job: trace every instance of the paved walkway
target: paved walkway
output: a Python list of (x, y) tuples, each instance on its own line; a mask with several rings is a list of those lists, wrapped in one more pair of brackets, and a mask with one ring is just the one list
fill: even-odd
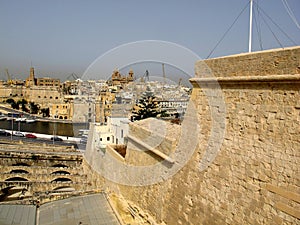
[(120, 225), (118, 220), (103, 193), (74, 197), (62, 200), (55, 201), (41, 205), (37, 213), (34, 206), (16, 205), (0, 205), (0, 224), (15, 225), (19, 224), (22, 225), (35, 225), (35, 219), (37, 215), (37, 225), (110, 225)]

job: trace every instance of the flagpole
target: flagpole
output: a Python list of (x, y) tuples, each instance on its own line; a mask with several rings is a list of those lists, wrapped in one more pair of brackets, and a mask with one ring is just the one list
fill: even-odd
[(253, 0), (250, 0), (250, 12), (249, 27), (249, 49), (248, 47), (249, 54), (252, 50), (252, 22), (253, 6)]

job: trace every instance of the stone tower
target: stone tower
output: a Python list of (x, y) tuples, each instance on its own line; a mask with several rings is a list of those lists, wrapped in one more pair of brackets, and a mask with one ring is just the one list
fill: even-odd
[(128, 79), (127, 77), (128, 82), (130, 82), (134, 80), (134, 73), (132, 69), (131, 68), (128, 74)]
[(36, 85), (36, 79), (34, 73), (34, 69), (32, 66), (30, 69), (30, 73), (28, 78), (26, 80), (26, 85), (27, 87)]

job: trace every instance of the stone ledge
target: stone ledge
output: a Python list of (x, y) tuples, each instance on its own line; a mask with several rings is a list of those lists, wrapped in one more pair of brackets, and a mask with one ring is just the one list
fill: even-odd
[(275, 208), (276, 208), (294, 217), (298, 219), (300, 219), (300, 211), (294, 208), (284, 204), (280, 202), (279, 202), (275, 204)]
[(278, 75), (258, 76), (246, 76), (226, 77), (219, 77), (199, 78), (192, 78), (188, 80), (192, 83), (193, 87), (199, 87), (199, 83), (200, 85), (211, 84), (235, 84), (260, 83), (300, 83), (300, 74), (297, 74), (293, 75)]
[(109, 153), (111, 155), (116, 159), (122, 162), (126, 161), (125, 160), (111, 145), (107, 145), (106, 148), (107, 153)]
[(275, 186), (270, 184), (266, 184), (266, 189), (271, 192), (275, 193), (281, 196), (294, 201), (298, 203), (300, 203), (300, 195), (297, 193), (291, 192), (284, 189), (280, 187)]
[(137, 138), (134, 137), (130, 135), (128, 135), (128, 139), (129, 139), (137, 143), (148, 150), (152, 152), (158, 156), (172, 164), (175, 163), (175, 160), (170, 157), (162, 152), (156, 149), (145, 143)]

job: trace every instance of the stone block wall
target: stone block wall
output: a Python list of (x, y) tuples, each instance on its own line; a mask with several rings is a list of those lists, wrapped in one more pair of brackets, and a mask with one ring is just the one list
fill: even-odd
[[(197, 147), (190, 159), (176, 174), (168, 179), (152, 185), (140, 186), (118, 185), (118, 193), (155, 217), (157, 222), (161, 224), (279, 224), (298, 224), (300, 217), (300, 175), (299, 171), (300, 159), (300, 47), (276, 50), (211, 59), (197, 62), (195, 68), (196, 77), (190, 80), (193, 85), (191, 101), (195, 107), (194, 115), (197, 115), (199, 130), (196, 135), (185, 141), (187, 146), (193, 142), (197, 142)], [(140, 159), (135, 165), (143, 165), (143, 153), (148, 164), (150, 155), (142, 151), (136, 152), (138, 145), (133, 145), (126, 151), (135, 151), (135, 158)], [(179, 163), (175, 156), (173, 166)], [(215, 77), (210, 77), (212, 73)]]
[(250, 53), (246, 53), (235, 55), (227, 56), (215, 59), (209, 59), (197, 62), (196, 77), (203, 77), (207, 73), (206, 69), (210, 68), (212, 73), (214, 77), (224, 77), (247, 76), (265, 76), (272, 75), (295, 74), (300, 74), (300, 50), (299, 46), (282, 49), (274, 49), (265, 51)]

